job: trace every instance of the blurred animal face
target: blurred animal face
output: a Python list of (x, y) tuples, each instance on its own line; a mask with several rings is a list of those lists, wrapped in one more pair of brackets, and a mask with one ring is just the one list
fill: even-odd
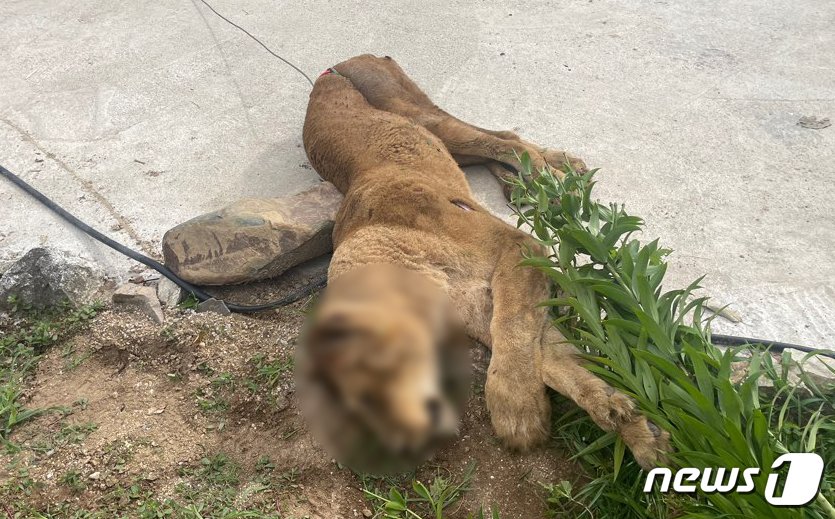
[(418, 463), (443, 441), (457, 434), (458, 412), (468, 385), (466, 373), (469, 362), (463, 336), (448, 317), (450, 309), (437, 289), (415, 274), (375, 270), (361, 275), (341, 278), (329, 288), (317, 312), (313, 315), (299, 352), (299, 390), (314, 431), (338, 459), (354, 468), (379, 472)]

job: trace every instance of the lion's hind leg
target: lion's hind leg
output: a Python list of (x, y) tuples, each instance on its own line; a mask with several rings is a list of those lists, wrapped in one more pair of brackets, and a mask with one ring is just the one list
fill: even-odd
[(348, 78), (371, 105), (378, 109), (405, 117), (428, 130), (441, 140), (449, 153), (457, 159), (460, 165), (488, 164), (492, 173), (499, 179), (522, 169), (520, 158), (524, 153), (530, 156), (534, 173), (549, 167), (559, 175), (566, 162), (579, 171), (585, 171), (586, 167), (582, 160), (562, 150), (543, 147), (520, 138), (515, 132), (490, 130), (467, 123), (447, 113), (432, 102), (429, 98), (391, 57), (380, 58), (367, 54), (352, 58), (333, 67), (341, 74)]

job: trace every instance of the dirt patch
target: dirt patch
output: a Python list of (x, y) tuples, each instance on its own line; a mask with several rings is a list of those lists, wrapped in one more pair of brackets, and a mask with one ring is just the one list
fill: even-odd
[(368, 480), (335, 463), (311, 438), (298, 414), (292, 380), (293, 347), (304, 319), (302, 303), (253, 317), (167, 310), (165, 326), (154, 325), (145, 315), (128, 309), (105, 309), (86, 330), (45, 354), (26, 392), (27, 408), (57, 407), (65, 411), (46, 414), (16, 429), (11, 439), (23, 449), (0, 455), (0, 483), (4, 489), (5, 511), (13, 516), (48, 511), (62, 518), (79, 510), (104, 512), (104, 516), (168, 517), (178, 506), (207, 506), (200, 512), (206, 517), (221, 516), (222, 507), (284, 517), (347, 518), (373, 515), (376, 507), (361, 490), (375, 484), (387, 492), (387, 484), (402, 482), (407, 490), (413, 477), (428, 483), (438, 474), (453, 480), (475, 463), (470, 489), (444, 516), (465, 518), (482, 506), (500, 509), (503, 518), (533, 518), (545, 516), (544, 495), (538, 483), (574, 479), (577, 471), (555, 444), (527, 454), (509, 453), (493, 437), (483, 399), (484, 350), (474, 350), (477, 375), (460, 438), (413, 474), (390, 480)]

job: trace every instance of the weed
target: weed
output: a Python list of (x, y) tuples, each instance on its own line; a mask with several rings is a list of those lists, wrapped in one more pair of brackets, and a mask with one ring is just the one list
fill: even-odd
[(260, 473), (267, 473), (272, 472), (275, 468), (275, 466), (271, 459), (267, 456), (262, 456), (257, 460), (256, 467), (256, 471)]
[(214, 456), (202, 458), (198, 466), (181, 470), (181, 475), (197, 476), (200, 481), (213, 485), (236, 485), (239, 483), (238, 476), (238, 465), (232, 462), (225, 454), (221, 453)]
[(41, 354), (60, 340), (64, 340), (84, 326), (104, 307), (99, 303), (73, 308), (67, 303), (55, 308), (38, 310), (24, 304), (17, 298), (13, 296), (8, 299), (13, 323), (1, 330), (0, 343), (0, 444), (12, 451), (17, 448), (9, 441), (10, 434), (16, 426), (41, 414), (59, 409), (26, 409), (21, 402), (24, 381), (33, 371)]
[[(554, 283), (555, 297), (541, 303), (552, 310), (554, 325), (585, 354), (589, 370), (632, 397), (645, 415), (671, 434), (673, 466), (704, 468), (711, 466), (766, 468), (754, 483), (762, 491), (765, 473), (777, 456), (788, 451), (820, 453), (828, 467), (835, 464), (835, 411), (832, 406), (833, 388), (818, 387), (786, 351), (776, 363), (771, 354), (755, 347), (720, 350), (710, 342), (710, 319), (702, 319), (705, 298), (692, 298), (700, 279), (682, 290), (662, 291), (662, 283), (670, 251), (659, 246), (657, 240), (643, 245), (631, 235), (641, 229), (642, 221), (615, 204), (604, 206), (591, 200), (594, 171), (581, 175), (568, 168), (564, 180), (547, 171), (532, 175), (529, 157), (523, 156), (520, 177), (513, 182), (512, 204), (520, 226), (529, 225), (548, 253), (540, 257), (529, 251), (523, 265), (542, 270)], [(581, 504), (573, 509), (576, 517), (619, 518), (660, 518), (684, 515), (703, 517), (835, 517), (831, 503), (835, 473), (828, 471), (816, 502), (802, 509), (776, 508), (767, 503), (762, 492), (701, 494), (693, 497), (642, 493), (644, 474), (627, 454), (622, 440), (613, 433), (602, 433), (583, 413), (568, 413), (557, 421), (558, 434), (577, 452), (576, 456), (591, 470), (592, 479), (578, 491), (559, 485), (548, 488), (555, 508)], [(750, 371), (738, 382), (730, 382), (733, 363), (746, 360)], [(789, 369), (801, 370), (800, 387), (787, 383)], [(777, 390), (772, 399), (760, 387), (764, 383)]]
[(55, 437), (57, 443), (62, 444), (75, 444), (83, 442), (89, 434), (95, 431), (99, 427), (94, 423), (89, 423), (64, 425)]
[(426, 519), (430, 518), (443, 519), (445, 510), (454, 503), (467, 491), (475, 470), (475, 464), (470, 464), (458, 480), (452, 480), (440, 475), (436, 476), (428, 486), (416, 479), (411, 481), (411, 487), (414, 497), (407, 491), (391, 486), (387, 495), (375, 490), (363, 489), (364, 494), (375, 503), (378, 516), (387, 519)]
[(184, 310), (196, 310), (200, 302), (194, 294), (189, 294), (183, 301), (177, 304), (177, 308)]
[(498, 509), (491, 507), (489, 511), (489, 518), (486, 514), (484, 507), (480, 507), (478, 511), (474, 514), (468, 515), (468, 519), (501, 519), (500, 513)]
[(0, 495), (8, 494), (15, 495), (29, 495), (33, 489), (40, 485), (30, 477), (29, 469), (24, 465), (19, 465), (15, 462), (10, 465), (8, 469), (9, 477), (1, 488)]
[(297, 481), (300, 474), (300, 470), (296, 467), (291, 467), (291, 468), (283, 472), (278, 476), (280, 480), (287, 484), (291, 486), (295, 485)]
[[(228, 393), (233, 390), (236, 383), (234, 376), (229, 373), (223, 373), (212, 379), (207, 386), (196, 390), (197, 404), (198, 409), (203, 413), (209, 415), (222, 415), (228, 411), (231, 407), (228, 397)], [(220, 422), (210, 427), (212, 428), (223, 429), (225, 426), (224, 416), (220, 416)]]
[(66, 370), (69, 371), (73, 370), (79, 366), (93, 354), (89, 351), (79, 355), (76, 355), (76, 351), (75, 346), (72, 342), (68, 342), (62, 352), (62, 356), (65, 360), (64, 365)]
[(574, 516), (578, 509), (592, 517), (594, 514), (580, 501), (574, 497), (572, 484), (568, 481), (564, 480), (557, 484), (540, 484), (547, 493), (546, 502), (548, 506), (548, 517), (556, 519), (561, 517)]
[(160, 336), (164, 338), (168, 342), (172, 343), (176, 341), (177, 337), (175, 332), (173, 328), (168, 325), (164, 325), (160, 331)]
[(244, 500), (249, 496), (264, 491), (267, 487), (259, 483), (248, 486), (239, 496), (238, 489), (240, 482), (238, 465), (224, 454), (220, 453), (202, 458), (198, 464), (180, 469), (180, 475), (189, 479), (176, 487), (177, 492), (186, 503), (169, 500), (164, 502), (148, 501), (139, 509), (144, 510), (142, 517), (161, 517), (149, 514), (163, 512), (175, 517), (190, 518), (241, 518), (245, 517), (276, 518), (277, 516), (257, 508), (238, 509), (234, 504), (239, 500)]
[(229, 402), (221, 398), (198, 398), (197, 403), (198, 409), (203, 412), (212, 414), (225, 412), (229, 410), (230, 406)]
[(206, 361), (202, 361), (197, 364), (196, 368), (197, 372), (204, 376), (209, 377), (214, 375), (215, 371)]
[(212, 388), (217, 389), (234, 389), (235, 384), (235, 380), (234, 376), (230, 373), (223, 373), (211, 381)]
[(64, 485), (74, 494), (80, 493), (86, 489), (86, 484), (83, 477), (79, 471), (75, 470), (69, 470), (60, 477), (59, 482)]
[(255, 386), (251, 385), (250, 388), (262, 386), (266, 386), (270, 390), (276, 387), (282, 378), (284, 376), (292, 372), (294, 364), (293, 357), (268, 360), (265, 355), (259, 354), (250, 359), (249, 363), (254, 367), (255, 371), (254, 381), (259, 385)]

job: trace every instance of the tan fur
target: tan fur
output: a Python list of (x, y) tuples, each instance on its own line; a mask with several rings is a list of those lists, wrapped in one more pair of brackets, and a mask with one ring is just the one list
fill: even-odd
[[(518, 266), (523, 247), (538, 247), (531, 237), (499, 220), (476, 202), (458, 163), (486, 163), (499, 178), (509, 173), (499, 163), (519, 168), (517, 156), (528, 151), (535, 167), (560, 167), (565, 159), (581, 170), (583, 162), (560, 151), (545, 149), (525, 141), (513, 133), (484, 130), (462, 122), (436, 107), (392, 59), (361, 55), (333, 67), (339, 73), (320, 76), (312, 90), (304, 130), (305, 149), (314, 168), (346, 195), (334, 229), (335, 251), (329, 274), (330, 286), (337, 286), (341, 277), (378, 265), (392, 265), (421, 275), (448, 295), (468, 334), (492, 349), (485, 391), (494, 431), (508, 446), (527, 449), (545, 440), (550, 432), (550, 408), (545, 385), (573, 399), (603, 430), (620, 432), (641, 466), (652, 467), (669, 448), (668, 436), (637, 413), (630, 399), (614, 390), (581, 366), (575, 350), (550, 326), (546, 310), (535, 305), (549, 296), (548, 279), (537, 270)], [(388, 308), (386, 286), (379, 286), (377, 309)], [(426, 322), (404, 310), (404, 322)], [(322, 310), (338, 305), (340, 297), (330, 297)]]

